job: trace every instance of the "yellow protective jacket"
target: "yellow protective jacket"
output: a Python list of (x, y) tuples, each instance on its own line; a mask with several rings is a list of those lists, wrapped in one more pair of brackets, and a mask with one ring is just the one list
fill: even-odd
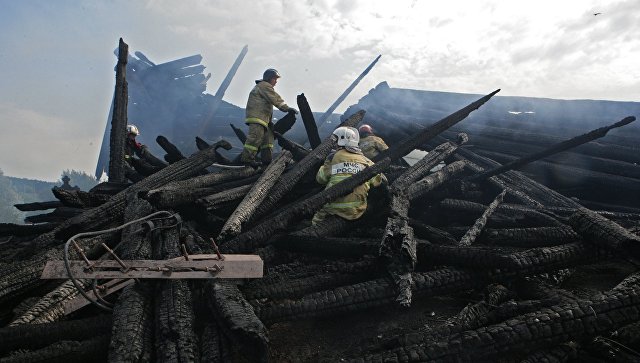
[(265, 81), (256, 81), (257, 83), (250, 93), (248, 99), (246, 109), (246, 124), (255, 123), (267, 127), (273, 116), (273, 106), (285, 112), (291, 108), (289, 107), (275, 90), (271, 84)]
[(382, 138), (378, 137), (374, 135), (370, 135), (360, 139), (359, 146), (363, 153), (367, 158), (372, 159), (376, 157), (379, 153), (389, 148)]
[[(317, 182), (321, 184), (326, 184), (326, 189), (344, 180), (374, 164), (373, 162), (363, 155), (350, 152), (345, 149), (340, 149), (334, 154), (329, 156), (325, 161), (323, 165), (318, 171), (316, 177)], [(348, 220), (354, 220), (360, 218), (367, 208), (367, 198), (368, 192), (371, 186), (377, 187), (381, 184), (382, 178), (380, 173), (363, 184), (355, 188), (352, 193), (334, 200), (323, 207), (323, 210), (330, 214), (336, 215)]]

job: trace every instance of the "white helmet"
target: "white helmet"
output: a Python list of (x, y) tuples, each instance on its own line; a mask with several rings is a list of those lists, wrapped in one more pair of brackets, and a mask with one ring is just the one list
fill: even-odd
[(352, 127), (339, 127), (333, 131), (333, 135), (336, 135), (338, 137), (337, 144), (338, 146), (349, 147), (359, 147), (359, 135), (358, 130)]
[(138, 129), (135, 125), (129, 124), (131, 125), (127, 125), (127, 134), (133, 134), (136, 136), (138, 136), (140, 133)]

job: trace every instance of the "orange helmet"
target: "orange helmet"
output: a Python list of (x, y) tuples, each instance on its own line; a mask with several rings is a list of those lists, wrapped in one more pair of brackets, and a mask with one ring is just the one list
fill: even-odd
[(373, 132), (373, 130), (371, 126), (367, 124), (364, 124), (360, 126), (358, 130), (360, 134), (361, 133), (367, 133), (372, 134)]

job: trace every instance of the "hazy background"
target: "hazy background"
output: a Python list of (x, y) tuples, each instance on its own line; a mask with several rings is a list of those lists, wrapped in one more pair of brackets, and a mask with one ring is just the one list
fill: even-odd
[(485, 94), (501, 87), (501, 94), (569, 99), (640, 100), (640, 7), (637, 0), (607, 1), (590, 0), (552, 1), (393, 1), (318, 0), (302, 1), (64, 1), (0, 0), (0, 168), (5, 175), (55, 181), (63, 169), (94, 171), (113, 92), (116, 57), (112, 54), (122, 36), (132, 52), (141, 51), (156, 64), (199, 53), (212, 76), (206, 92), (214, 93), (242, 47), (247, 43), (250, 49), (224, 99), (243, 108), (250, 88), (266, 67), (278, 68), (283, 77), (275, 89), (292, 105), (297, 94), (304, 92), (314, 111), (323, 111), (379, 53), (384, 56), (336, 112), (342, 112), (380, 82), (386, 80), (392, 87)]

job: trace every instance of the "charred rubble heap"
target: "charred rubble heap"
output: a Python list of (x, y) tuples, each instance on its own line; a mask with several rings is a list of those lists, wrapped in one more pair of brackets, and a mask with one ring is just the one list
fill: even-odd
[[(451, 134), (469, 115), (481, 114), (498, 91), (478, 98), (429, 125), (406, 127), (406, 116), (385, 115), (390, 148), (375, 160), (375, 165), (324, 191), (314, 181), (315, 171), (337, 142), (333, 136), (320, 137), (305, 96), (298, 97), (300, 113), (311, 147), (307, 148), (286, 138), (292, 121), (285, 118), (276, 124), (283, 150), (267, 168), (210, 168), (227, 162), (218, 150), (231, 147), (224, 139), (212, 144), (197, 138), (197, 151), (189, 156), (163, 137), (166, 165), (158, 170), (137, 170), (144, 178), (133, 184), (109, 182), (88, 191), (56, 189), (54, 202), (16, 206), (22, 209), (42, 210), (56, 206), (68, 208), (72, 216), (30, 225), (1, 224), (0, 297), (0, 362), (71, 361), (203, 361), (477, 361), (532, 362), (637, 361), (640, 348), (640, 285), (636, 259), (640, 258), (640, 213), (585, 206), (514, 169), (588, 147), (617, 127), (632, 128), (634, 116), (605, 121), (595, 130), (584, 129), (562, 140), (520, 137), (521, 149), (505, 164), (481, 155), (475, 132)], [(223, 254), (255, 253), (265, 261), (265, 277), (253, 280), (140, 280), (102, 298), (103, 309), (92, 305), (70, 312), (67, 305), (81, 296), (78, 287), (99, 293), (107, 281), (40, 280), (45, 262), (63, 259), (64, 242), (79, 233), (111, 229), (107, 232), (76, 239), (88, 260), (113, 258), (105, 246), (123, 260), (160, 260), (216, 253), (212, 237)], [(387, 176), (389, 185), (370, 191), (370, 209), (355, 223), (333, 218), (311, 227), (309, 219), (321, 206), (381, 172)], [(112, 146), (125, 136), (121, 102), (115, 102), (113, 119)], [(364, 120), (375, 123), (378, 110), (360, 110), (343, 119), (342, 126), (356, 126)], [(418, 147), (430, 153), (411, 167), (401, 162), (401, 158)], [(169, 211), (173, 219), (150, 225), (135, 221), (160, 211)], [(637, 200), (632, 203), (610, 203), (638, 209)], [(122, 82), (116, 83), (116, 98), (123, 94)], [(516, 154), (531, 145), (530, 152), (515, 160)], [(382, 134), (383, 124), (373, 124)], [(606, 161), (611, 156), (594, 155)]]

